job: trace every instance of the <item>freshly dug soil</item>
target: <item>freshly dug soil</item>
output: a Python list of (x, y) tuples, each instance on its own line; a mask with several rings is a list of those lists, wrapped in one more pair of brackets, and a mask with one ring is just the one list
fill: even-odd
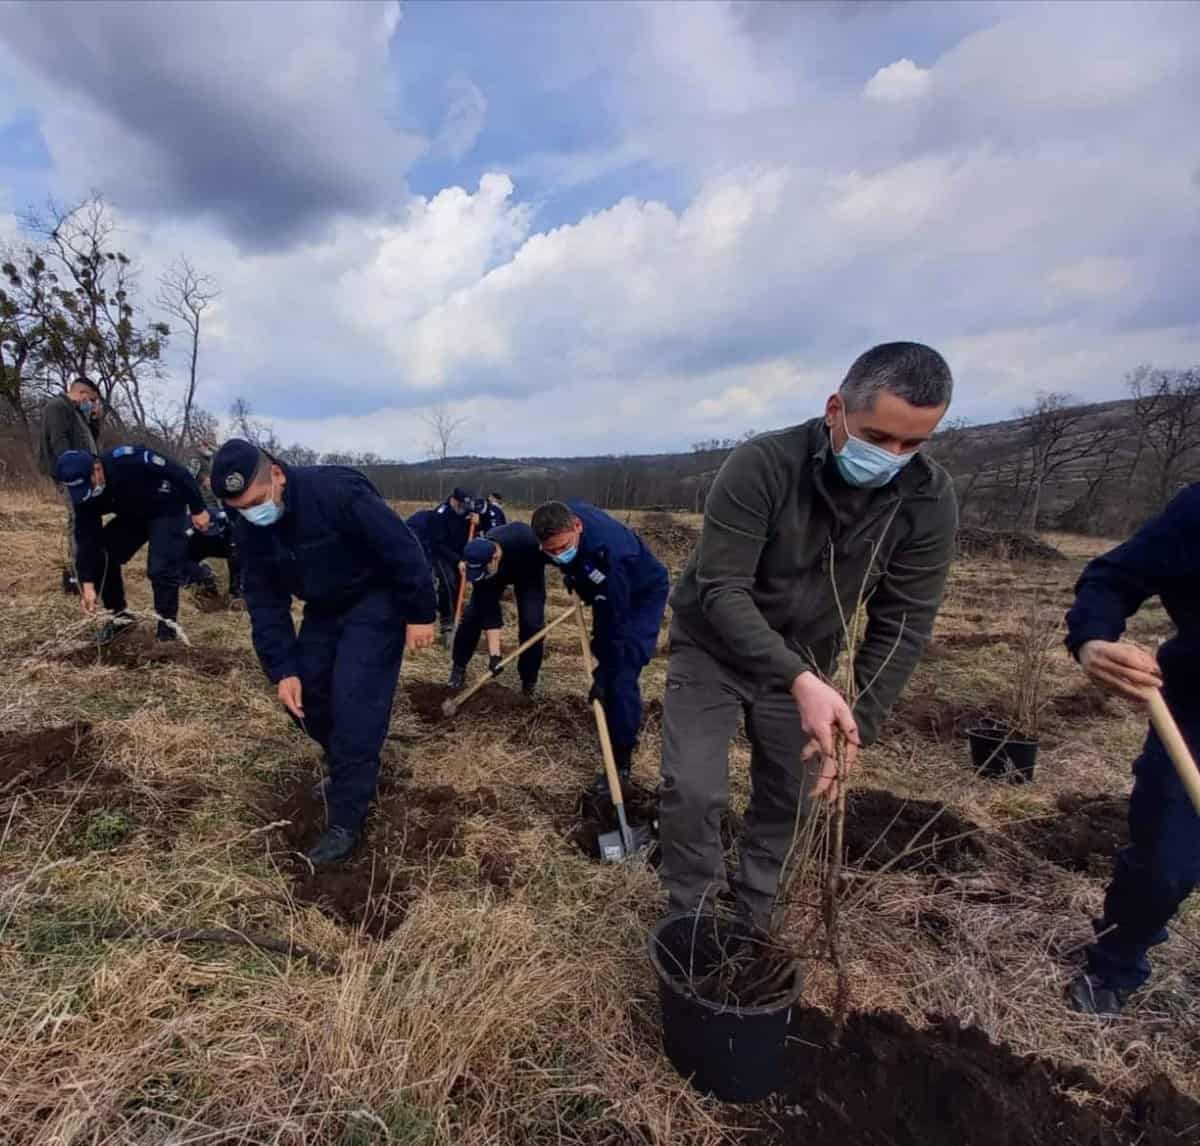
[(157, 642), (154, 626), (140, 621), (136, 629), (118, 636), (112, 643), (103, 646), (89, 645), (65, 655), (62, 659), (67, 663), (84, 667), (98, 664), (133, 669), (170, 664), (182, 665), (202, 675), (223, 678), (243, 658), (235, 651), (199, 646), (187, 646), (180, 641), (170, 642)]
[(1104, 692), (1092, 685), (1084, 685), (1069, 693), (1054, 697), (1050, 702), (1050, 707), (1056, 716), (1065, 721), (1084, 721), (1100, 717), (1113, 716), (1120, 712), (1119, 706)]
[(887, 718), (884, 734), (911, 733), (942, 743), (950, 743), (964, 738), (968, 727), (978, 722), (980, 715), (979, 707), (913, 692), (902, 697)]
[[(888, 870), (956, 872), (975, 866), (986, 853), (976, 825), (963, 819), (943, 805), (929, 801), (905, 800), (885, 790), (867, 789), (850, 793), (848, 800), (844, 834), (848, 865), (874, 871), (897, 859)], [(912, 854), (904, 854), (911, 846)]]
[(964, 526), (959, 528), (957, 536), (958, 554), (963, 557), (989, 557), (1007, 560), (1026, 560), (1065, 561), (1066, 557), (1061, 551), (1028, 532), (1009, 530), (992, 530), (979, 527)]
[[(384, 779), (362, 843), (345, 863), (315, 870), (298, 854), (292, 858), (293, 893), (298, 901), (313, 904), (335, 919), (378, 937), (386, 936), (402, 922), (412, 899), (419, 893), (430, 865), (447, 856), (462, 856), (462, 823), (475, 814), (496, 811), (497, 793), (485, 787), (464, 794), (447, 785), (418, 789)], [(275, 793), (272, 818), (291, 821), (279, 834), (288, 852), (298, 853), (311, 846), (325, 827), (325, 801), (312, 797), (313, 776), (291, 774)]]
[(646, 513), (635, 527), (635, 530), (654, 554), (672, 571), (677, 572), (685, 565), (691, 553), (699, 543), (699, 530), (691, 524), (684, 522), (665, 512)]
[[(1019, 1056), (975, 1028), (961, 1029), (956, 1020), (936, 1017), (930, 1030), (918, 1030), (888, 1011), (851, 1014), (839, 1047), (831, 1045), (832, 1021), (821, 1012), (806, 1009), (793, 1016), (793, 1031), (788, 1043), (790, 1086), (758, 1112), (733, 1118), (743, 1129), (738, 1140), (746, 1146), (1061, 1146), (1172, 1146), (1196, 1142), (1200, 1133), (1200, 1106), (1161, 1078), (1132, 1096), (1108, 1093), (1082, 1069), (1063, 1069), (1032, 1056)], [(1072, 1089), (1098, 1098), (1081, 1105), (1060, 1091)]]
[(1117, 851), (1128, 842), (1128, 799), (1111, 796), (1064, 793), (1056, 799), (1058, 814), (1045, 819), (1012, 825), (1004, 834), (1018, 841), (1036, 855), (1066, 869), (1103, 876), (1108, 874)]
[(973, 651), (999, 644), (1012, 645), (1020, 639), (1019, 634), (1012, 632), (991, 633), (987, 632), (971, 632), (936, 635), (927, 647), (924, 654), (925, 659), (947, 656), (952, 652), (960, 652)]
[[(599, 835), (619, 829), (615, 808), (607, 796), (598, 798), (585, 791), (579, 798), (574, 815), (559, 823), (560, 830), (569, 843), (592, 859), (600, 859), (599, 841)], [(657, 865), (659, 859), (657, 842), (658, 830), (658, 792), (635, 781), (625, 787), (624, 793), (626, 815), (631, 828), (644, 825), (650, 826), (655, 843), (650, 849), (648, 859), (652, 865)]]
[[(460, 711), (461, 715), (486, 716), (501, 718), (527, 715), (534, 705), (519, 692), (496, 682), (484, 688), (468, 701)], [(446, 686), (430, 682), (414, 681), (403, 683), (403, 689), (417, 715), (424, 723), (431, 724), (454, 720), (458, 715), (447, 717), (441, 707), (445, 701), (461, 695), (463, 690), (453, 690)], [(467, 684), (475, 683), (472, 677)]]
[(0, 795), (19, 788), (42, 789), (73, 779), (89, 776), (97, 783), (105, 783), (105, 778), (116, 775), (107, 769), (97, 768), (98, 750), (87, 722), (47, 728), (25, 733), (11, 733), (0, 735)]

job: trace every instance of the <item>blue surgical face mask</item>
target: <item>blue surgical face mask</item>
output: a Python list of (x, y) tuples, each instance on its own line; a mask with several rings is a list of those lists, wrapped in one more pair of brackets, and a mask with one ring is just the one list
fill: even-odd
[(93, 400), (85, 399), (79, 403), (78, 408), (79, 410), (85, 417), (90, 416), (94, 408)]
[(549, 555), (551, 560), (558, 565), (568, 565), (574, 560), (578, 553), (578, 549), (577, 545), (573, 545), (567, 549), (555, 554)]
[(277, 522), (283, 514), (283, 507), (276, 503), (272, 498), (259, 504), (244, 508), (239, 508), (238, 512), (251, 523), (257, 526), (269, 526)]
[(843, 410), (843, 423), (847, 436), (846, 444), (835, 455), (839, 471), (844, 479), (853, 486), (864, 488), (877, 488), (888, 484), (915, 456), (917, 451), (898, 455), (850, 434)]

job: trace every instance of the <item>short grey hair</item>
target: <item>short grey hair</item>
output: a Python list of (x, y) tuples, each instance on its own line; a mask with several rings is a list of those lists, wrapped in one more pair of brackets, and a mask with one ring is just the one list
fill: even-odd
[(892, 342), (878, 345), (866, 351), (855, 360), (838, 390), (848, 412), (854, 412), (872, 408), (877, 394), (886, 391), (917, 407), (949, 406), (953, 390), (953, 380), (949, 366), (938, 352), (923, 344), (912, 342)]

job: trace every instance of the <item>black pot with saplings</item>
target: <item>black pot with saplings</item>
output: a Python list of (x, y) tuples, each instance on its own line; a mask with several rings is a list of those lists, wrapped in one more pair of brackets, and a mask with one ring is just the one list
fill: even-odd
[(977, 775), (1027, 782), (1034, 778), (1042, 718), (1047, 704), (1047, 678), (1055, 650), (1061, 648), (1061, 622), (1043, 606), (1040, 591), (1019, 621), (1014, 660), (1010, 668), (1008, 695), (1004, 699), (1002, 719), (984, 719), (967, 731), (972, 761)]
[(773, 945), (768, 938), (748, 933), (744, 924), (709, 914), (681, 913), (662, 919), (649, 936), (649, 957), (659, 980), (664, 1050), (675, 1068), (698, 1090), (726, 1102), (757, 1102), (784, 1085), (784, 1052), (791, 1009), (798, 1000), (803, 984), (801, 966), (790, 952)]

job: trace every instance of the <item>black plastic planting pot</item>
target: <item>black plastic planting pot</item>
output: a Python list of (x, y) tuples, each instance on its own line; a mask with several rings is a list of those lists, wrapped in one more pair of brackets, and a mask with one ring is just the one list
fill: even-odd
[(1034, 778), (1038, 741), (1025, 738), (1002, 726), (978, 726), (967, 731), (973, 764), (977, 774), (1006, 779), (1017, 782), (1029, 782)]
[(752, 1102), (765, 1098), (784, 1084), (784, 1051), (790, 1012), (802, 989), (802, 974), (797, 963), (792, 984), (779, 1001), (768, 1006), (752, 1007), (723, 1006), (700, 997), (689, 987), (689, 979), (702, 977), (718, 967), (729, 926), (708, 916), (685, 913), (663, 919), (652, 932), (648, 943), (650, 959), (659, 978), (664, 1050), (676, 1070), (698, 1090), (726, 1102)]

